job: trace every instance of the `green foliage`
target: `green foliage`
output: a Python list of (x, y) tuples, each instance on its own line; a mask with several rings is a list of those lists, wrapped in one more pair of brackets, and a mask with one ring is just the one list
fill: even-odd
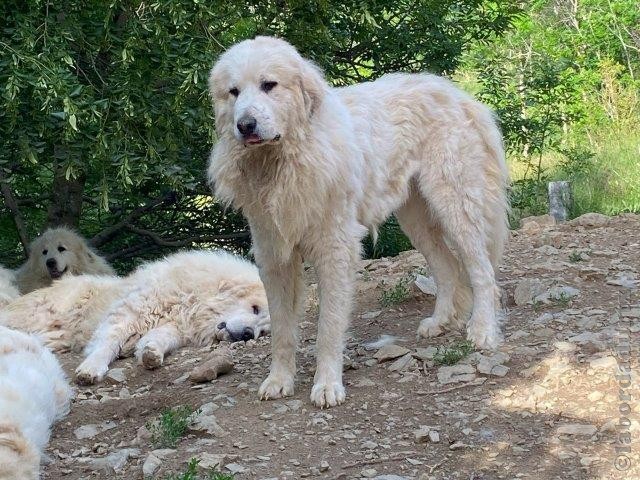
[(569, 260), (571, 263), (575, 263), (582, 262), (583, 260), (581, 252), (573, 251), (569, 254)]
[(199, 459), (193, 458), (188, 463), (186, 471), (180, 474), (173, 474), (165, 477), (165, 480), (233, 480), (235, 476), (213, 471), (204, 473), (205, 476), (199, 475), (199, 471), (198, 467), (199, 463)]
[(411, 284), (416, 278), (412, 276), (403, 277), (391, 287), (383, 290), (379, 299), (381, 306), (388, 307), (399, 304), (407, 300), (411, 293)]
[(449, 346), (444, 346), (438, 347), (436, 354), (433, 356), (435, 364), (440, 365), (453, 365), (465, 358), (471, 353), (473, 352), (474, 348), (472, 343), (468, 341), (461, 341)]
[[(25, 225), (25, 235), (33, 237), (48, 224), (67, 223), (76, 226), (125, 271), (137, 262), (180, 247), (220, 245), (246, 252), (249, 245), (248, 237), (232, 235), (247, 228), (240, 217), (227, 212), (211, 199), (204, 173), (207, 156), (214, 139), (214, 123), (206, 86), (208, 72), (218, 55), (232, 43), (264, 33), (286, 38), (326, 70), (329, 81), (341, 85), (379, 76), (392, 70), (454, 72), (465, 50), (477, 42), (487, 42), (508, 28), (520, 10), (512, 1), (478, 0), (363, 1), (213, 2), (187, 0), (154, 0), (147, 2), (89, 0), (85, 1), (5, 0), (0, 5), (3, 20), (0, 30), (0, 179), (9, 185)], [(14, 266), (22, 259), (12, 212), (4, 208), (0, 213), (0, 261)]]
[(388, 221), (381, 225), (377, 232), (377, 240), (374, 245), (371, 235), (367, 236), (363, 242), (364, 257), (368, 258), (378, 258), (394, 256), (398, 255), (400, 252), (408, 250), (412, 248), (411, 243), (400, 227), (395, 217), (391, 217)]
[[(478, 46), (466, 59), (463, 78), (475, 79), (480, 98), (494, 107), (500, 117), (515, 180), (511, 190), (515, 225), (519, 217), (543, 213), (548, 210), (546, 182), (555, 179), (570, 180), (574, 187), (574, 216), (591, 210), (609, 213), (640, 210), (640, 194), (636, 186), (640, 173), (637, 160), (637, 125), (640, 118), (640, 51), (637, 47), (636, 27), (640, 22), (640, 11), (635, 0), (587, 0), (579, 2), (560, 2), (548, 0), (536, 0), (526, 4), (526, 14), (518, 18), (512, 31), (487, 46)], [(612, 158), (608, 151), (619, 149), (623, 145), (626, 153)], [(601, 141), (603, 136), (609, 138), (605, 144)]]
[(180, 438), (184, 436), (188, 429), (190, 418), (194, 411), (190, 406), (180, 406), (179, 407), (168, 409), (163, 412), (157, 422), (153, 423), (150, 428), (152, 436), (152, 442), (156, 448), (174, 448)]

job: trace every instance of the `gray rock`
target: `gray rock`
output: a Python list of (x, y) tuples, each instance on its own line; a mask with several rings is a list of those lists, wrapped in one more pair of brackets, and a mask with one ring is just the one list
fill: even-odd
[(115, 383), (124, 383), (126, 380), (125, 369), (123, 368), (115, 368), (110, 370), (109, 370), (106, 376), (110, 380)]
[(590, 436), (594, 435), (597, 431), (597, 427), (593, 425), (583, 424), (566, 424), (558, 427), (557, 432), (560, 435), (585, 435)]
[(247, 468), (242, 465), (235, 463), (231, 463), (227, 465), (224, 467), (234, 475), (243, 473), (247, 471)]
[(390, 360), (392, 360), (405, 355), (411, 351), (404, 347), (397, 345), (393, 344), (389, 344), (384, 346), (377, 351), (374, 356), (378, 361), (380, 363)]
[(437, 296), (437, 287), (435, 281), (432, 277), (427, 277), (423, 275), (418, 274), (414, 283), (422, 292), (428, 295), (433, 296)]
[(113, 421), (106, 421), (99, 425), (94, 424), (90, 424), (84, 425), (74, 430), (75, 437), (79, 440), (85, 439), (92, 438), (101, 433), (105, 431), (111, 430), (117, 426)]
[(438, 350), (436, 347), (427, 347), (425, 348), (417, 348), (414, 354), (415, 357), (419, 359), (424, 361), (433, 360), (433, 359), (436, 354)]
[(437, 374), (438, 381), (442, 384), (473, 381), (475, 378), (475, 372), (476, 370), (474, 366), (465, 364), (459, 364), (451, 366), (443, 366), (438, 369)]
[(514, 292), (514, 300), (517, 306), (525, 305), (533, 300), (537, 296), (543, 293), (546, 289), (546, 287), (540, 279), (534, 278), (524, 278), (517, 285)]
[(125, 467), (130, 458), (137, 458), (140, 452), (140, 450), (136, 448), (127, 448), (113, 452), (105, 457), (99, 458), (94, 458), (90, 459), (89, 464), (93, 470), (102, 472), (108, 475), (115, 473), (121, 472)]
[(145, 460), (142, 469), (144, 478), (152, 477), (153, 475), (162, 464), (162, 460), (152, 453), (150, 453)]
[(610, 217), (599, 213), (586, 213), (568, 222), (570, 225), (587, 227), (594, 228), (606, 226), (610, 221)]
[(407, 354), (399, 358), (392, 363), (388, 368), (391, 371), (398, 371), (396, 372), (403, 371), (409, 369), (413, 365), (414, 367), (416, 363), (411, 353), (407, 353)]

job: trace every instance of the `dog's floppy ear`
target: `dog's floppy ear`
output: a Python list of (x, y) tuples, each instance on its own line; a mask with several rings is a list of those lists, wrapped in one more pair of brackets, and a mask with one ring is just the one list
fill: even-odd
[(322, 72), (319, 67), (307, 60), (302, 60), (300, 65), (299, 82), (308, 116), (312, 116), (321, 103), (325, 93), (326, 84)]

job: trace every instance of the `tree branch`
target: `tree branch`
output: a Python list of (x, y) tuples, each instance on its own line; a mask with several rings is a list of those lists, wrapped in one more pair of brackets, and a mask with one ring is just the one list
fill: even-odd
[(157, 246), (164, 247), (177, 248), (179, 247), (190, 246), (194, 243), (201, 243), (214, 242), (244, 238), (248, 238), (250, 235), (250, 231), (244, 231), (228, 234), (206, 235), (188, 237), (180, 239), (165, 239), (156, 233), (149, 230), (139, 228), (132, 225), (127, 225), (127, 229), (136, 234), (150, 238)]
[(162, 205), (175, 203), (177, 197), (175, 192), (171, 191), (171, 192), (151, 200), (144, 205), (137, 208), (132, 211), (118, 222), (106, 228), (92, 238), (89, 243), (94, 247), (98, 248), (109, 242), (118, 235), (120, 231), (129, 227), (132, 221), (139, 218), (148, 212)]
[(0, 168), (0, 190), (4, 199), (4, 203), (11, 212), (16, 229), (26, 258), (28, 256), (28, 248), (29, 240), (24, 219), (14, 197), (3, 170)]

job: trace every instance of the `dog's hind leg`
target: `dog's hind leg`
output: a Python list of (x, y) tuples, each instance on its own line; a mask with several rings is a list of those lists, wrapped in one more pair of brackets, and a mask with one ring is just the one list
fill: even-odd
[(176, 325), (172, 323), (168, 323), (152, 329), (145, 334), (138, 342), (136, 346), (135, 356), (142, 365), (148, 369), (154, 369), (162, 366), (165, 356), (176, 349), (183, 345), (183, 339)]
[(294, 395), (294, 380), (296, 369), (297, 323), (302, 314), (304, 298), (303, 266), (301, 255), (297, 252), (293, 252), (290, 259), (281, 263), (267, 255), (261, 257), (259, 248), (256, 248), (256, 260), (267, 295), (271, 323), (272, 339), (272, 355), (270, 372), (259, 388), (259, 395), (262, 400), (274, 399)]
[(461, 269), (460, 263), (445, 242), (441, 228), (432, 219), (426, 203), (420, 194), (413, 187), (408, 200), (395, 214), (401, 227), (412, 243), (425, 257), (436, 282), (437, 290), (436, 302), (433, 315), (422, 320), (418, 329), (418, 335), (426, 338), (436, 336), (442, 333), (445, 326), (456, 328), (463, 326), (470, 314), (472, 301), (470, 288), (466, 283), (466, 274)]
[(420, 178), (420, 191), (424, 197), (435, 220), (455, 249), (468, 275), (472, 290), (473, 298), (472, 314), (467, 324), (467, 336), (478, 348), (495, 349), (501, 341), (496, 295), (498, 291), (494, 270), (489, 253), (487, 237), (491, 232), (483, 214), (483, 200), (478, 192), (482, 190), (482, 186), (474, 185), (463, 186), (456, 185), (443, 175), (443, 178), (432, 178), (442, 172), (431, 171), (431, 178)]

